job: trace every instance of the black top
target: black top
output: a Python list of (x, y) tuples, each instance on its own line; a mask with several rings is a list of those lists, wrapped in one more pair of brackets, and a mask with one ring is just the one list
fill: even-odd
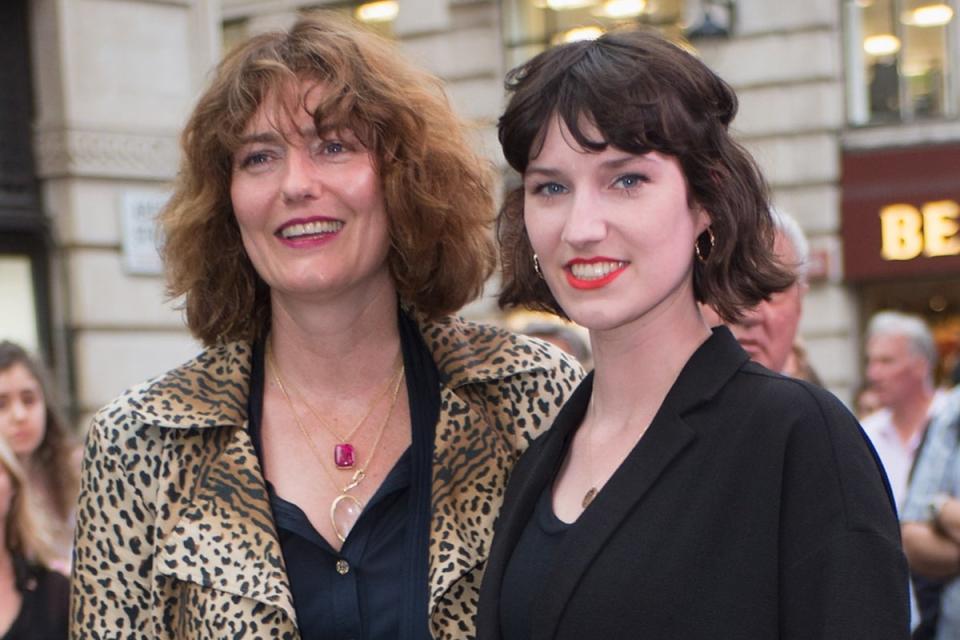
[(0, 640), (65, 640), (68, 636), (69, 602), (69, 579), (59, 573), (37, 566), (26, 567), (22, 566), (17, 586), (22, 596), (21, 608), (14, 622), (5, 634), (0, 636)]
[[(820, 388), (775, 374), (752, 362), (727, 329), (720, 327), (688, 360), (645, 434), (564, 536), (550, 570), (529, 609), (531, 639), (678, 640), (906, 640), (909, 635), (906, 563), (900, 547), (898, 522), (883, 471), (854, 417), (836, 398)], [(562, 409), (550, 431), (532, 444), (511, 473), (481, 588), (477, 622), (479, 640), (498, 640), (505, 637), (501, 626), (508, 566), (546, 487), (552, 485), (569, 437), (581, 425), (592, 391), (593, 376), (587, 377)]]
[[(427, 557), (429, 534), (431, 469), (429, 463), (436, 420), (439, 413), (439, 375), (413, 321), (401, 314), (399, 322), (412, 426), (412, 444), (389, 473), (349, 533), (339, 553), (316, 531), (301, 508), (277, 495), (271, 484), (267, 483), (271, 507), (292, 592), (299, 630), (303, 639), (429, 640), (427, 605)], [(262, 466), (263, 462), (261, 425), (264, 384), (264, 342), (254, 344), (249, 402), (249, 430)]]
[(501, 617), (501, 627), (504, 640), (528, 640), (531, 636), (531, 613), (537, 595), (549, 588), (548, 576), (553, 566), (563, 558), (558, 553), (565, 536), (571, 525), (560, 520), (552, 508), (552, 487), (547, 485), (537, 503), (534, 514), (525, 528), (505, 570), (502, 598)]

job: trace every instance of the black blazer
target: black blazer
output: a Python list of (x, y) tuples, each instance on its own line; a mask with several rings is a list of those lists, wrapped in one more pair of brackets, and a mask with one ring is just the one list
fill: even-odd
[[(643, 438), (566, 535), (556, 565), (535, 601), (531, 617), (532, 639), (751, 640), (902, 640), (908, 637), (907, 573), (893, 503), (883, 470), (854, 417), (832, 395), (816, 387), (772, 373), (749, 360), (727, 329), (720, 328), (698, 349), (685, 366)], [(584, 417), (592, 386), (592, 375), (584, 381), (560, 413), (551, 431), (536, 441), (514, 469), (497, 526), (480, 597), (478, 625), (479, 640), (500, 639), (500, 593), (505, 567), (542, 491), (551, 483), (571, 437)]]

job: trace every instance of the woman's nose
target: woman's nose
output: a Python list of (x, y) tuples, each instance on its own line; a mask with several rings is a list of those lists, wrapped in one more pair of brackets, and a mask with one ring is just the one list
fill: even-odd
[(321, 187), (317, 169), (308, 151), (297, 147), (292, 147), (288, 153), (283, 181), (281, 188), (284, 202), (293, 203), (315, 198), (319, 195)]
[(11, 414), (14, 421), (20, 421), (24, 419), (27, 414), (27, 409), (23, 402), (18, 401), (14, 401), (11, 406)]
[(573, 198), (561, 239), (572, 246), (581, 246), (600, 241), (605, 238), (607, 229), (601, 208), (589, 194), (578, 194)]

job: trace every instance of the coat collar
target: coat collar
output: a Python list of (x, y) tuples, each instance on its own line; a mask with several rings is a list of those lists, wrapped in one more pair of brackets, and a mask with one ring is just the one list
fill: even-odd
[[(252, 348), (248, 342), (235, 341), (208, 348), (191, 361), (137, 388), (126, 397), (130, 416), (146, 425), (165, 428), (204, 428), (243, 425), (247, 419), (247, 397), (251, 374)], [(530, 342), (517, 340), (515, 335), (493, 326), (468, 322), (456, 317), (446, 317), (432, 321), (416, 315), (416, 322), (437, 366), (442, 385), (454, 390), (467, 385), (495, 380), (520, 373), (544, 369), (544, 365), (533, 361)]]
[[(247, 404), (252, 367), (252, 347), (246, 342), (232, 342), (205, 350), (194, 360), (128, 393), (123, 401), (130, 419), (165, 430), (193, 430), (202, 444), (192, 448), (196, 455), (188, 461), (175, 454), (164, 462), (174, 482), (191, 484), (188, 502), (182, 486), (160, 497), (159, 511), (171, 517), (159, 536), (162, 540), (157, 557), (160, 572), (280, 608), (293, 621), (295, 614), (262, 476), (247, 429)], [(494, 327), (447, 317), (433, 322), (415, 318), (421, 335), (437, 367), (441, 385), (441, 426), (445, 416), (457, 415), (459, 423), (483, 430), (490, 421), (475, 406), (467, 385), (501, 380), (520, 373), (544, 370), (556, 365), (557, 360), (536, 357), (539, 344)], [(463, 575), (484, 561), (488, 542), (475, 535), (476, 520), (461, 518), (456, 507), (462, 474), (502, 472), (517, 454), (504, 440), (479, 431), (467, 440), (458, 432), (455, 437), (438, 426), (433, 452), (435, 464), (432, 492), (434, 518), (441, 518), (450, 539), (430, 539), (430, 614), (434, 613), (445, 595)], [(223, 546), (223, 532), (236, 526), (231, 522), (238, 510), (246, 513), (245, 520), (254, 523), (256, 531), (242, 540), (242, 544)], [(183, 548), (200, 557), (218, 557), (222, 571), (212, 577), (201, 563), (182, 563)], [(443, 569), (455, 553), (460, 572)], [(473, 464), (464, 467), (460, 458), (473, 458)], [(485, 467), (476, 463), (483, 457), (492, 458)]]

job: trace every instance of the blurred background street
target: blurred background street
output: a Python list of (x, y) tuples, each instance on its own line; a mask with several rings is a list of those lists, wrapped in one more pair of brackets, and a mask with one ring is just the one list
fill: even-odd
[[(401, 45), (417, 61), (443, 79), (456, 110), (475, 125), (475, 143), (501, 171), (501, 189), (516, 179), (508, 171), (496, 141), (496, 120), (504, 102), (503, 77), (507, 70), (557, 42), (593, 36), (620, 23), (648, 23), (695, 52), (738, 91), (742, 110), (733, 124), (739, 140), (751, 150), (770, 182), (774, 206), (795, 216), (811, 242), (811, 264), (800, 333), (812, 364), (827, 387), (849, 404), (864, 377), (863, 331), (872, 314), (884, 308), (920, 314), (932, 328), (940, 356), (939, 383), (957, 364), (960, 333), (960, 24), (960, 0), (384, 0), (366, 3), (283, 0), (5, 0), (0, 6), (0, 338), (17, 341), (41, 356), (53, 371), (73, 424), (84, 425), (93, 411), (131, 385), (158, 374), (193, 356), (200, 348), (184, 328), (177, 301), (166, 300), (153, 218), (166, 199), (178, 162), (178, 133), (213, 65), (231, 45), (254, 33), (291, 24), (299, 12), (324, 7), (350, 13)], [(469, 317), (505, 321), (489, 295), (463, 311)]]

